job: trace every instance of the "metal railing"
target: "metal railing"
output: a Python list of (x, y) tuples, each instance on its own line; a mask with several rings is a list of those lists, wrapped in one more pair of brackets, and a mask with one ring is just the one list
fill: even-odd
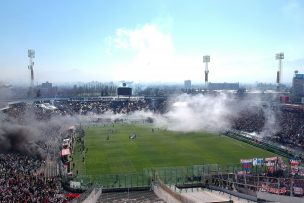
[(113, 174), (99, 175), (95, 176), (87, 175), (77, 175), (74, 179), (74, 181), (79, 181), (83, 185), (88, 185), (93, 184), (101, 187), (101, 185), (104, 189), (119, 188), (127, 188), (146, 187), (150, 187), (152, 182), (158, 178), (162, 180), (166, 184), (173, 184), (177, 185), (190, 184), (200, 183), (205, 175), (217, 175), (219, 172), (224, 173), (236, 173), (242, 169), (240, 164), (229, 165), (207, 164), (205, 165), (199, 165), (176, 167), (169, 167), (153, 168), (145, 169), (141, 172), (135, 173)]

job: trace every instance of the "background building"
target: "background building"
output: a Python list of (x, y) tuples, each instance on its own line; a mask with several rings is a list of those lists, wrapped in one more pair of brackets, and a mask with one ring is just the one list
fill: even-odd
[(239, 83), (209, 83), (209, 90), (238, 90), (239, 88)]
[(57, 87), (53, 87), (52, 83), (49, 83), (48, 81), (44, 83), (43, 83), (39, 86), (37, 88), (37, 95), (35, 95), (39, 98), (40, 97), (55, 97), (57, 94)]
[(184, 88), (186, 89), (190, 89), (191, 87), (191, 80), (185, 80), (184, 83)]
[(292, 85), (292, 101), (295, 103), (304, 103), (304, 74), (299, 74), (298, 71), (295, 71), (295, 74), (293, 78)]

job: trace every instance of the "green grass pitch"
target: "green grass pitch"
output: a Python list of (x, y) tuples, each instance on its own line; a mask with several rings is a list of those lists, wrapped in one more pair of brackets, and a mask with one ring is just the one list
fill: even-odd
[[(114, 124), (116, 125), (109, 124), (107, 125), (93, 126), (85, 127), (85, 147), (89, 149), (85, 154), (85, 162), (82, 161), (82, 155), (79, 151), (79, 146), (77, 145), (74, 150), (73, 161), (75, 164), (74, 172), (77, 169), (80, 175), (90, 175), (94, 176), (108, 174), (112, 174), (135, 173), (143, 171), (144, 168), (167, 167), (189, 166), (207, 164), (221, 164), (225, 165), (232, 164), (237, 164), (243, 159), (258, 157), (266, 157), (275, 156), (275, 154), (225, 136), (204, 132), (196, 132), (190, 133), (176, 132), (155, 128), (152, 131), (152, 126), (132, 124)], [(129, 139), (134, 134), (136, 134), (136, 139)]]

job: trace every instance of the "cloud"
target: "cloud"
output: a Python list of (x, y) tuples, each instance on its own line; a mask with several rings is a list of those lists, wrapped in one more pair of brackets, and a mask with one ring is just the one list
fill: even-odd
[[(114, 35), (106, 39), (106, 43), (108, 47), (106, 51), (116, 64), (112, 67), (114, 78), (114, 80), (130, 80), (150, 82), (182, 82), (186, 79), (190, 79), (194, 81), (203, 81), (203, 74), (202, 53), (178, 53), (175, 48), (173, 36), (169, 29), (162, 25), (148, 23), (134, 29), (127, 29), (121, 28), (117, 29)], [(127, 59), (120, 62), (122, 57)]]
[[(106, 53), (112, 61), (109, 69), (111, 69), (110, 74), (112, 79), (116, 81), (123, 80), (129, 80), (139, 82), (177, 82), (182, 83), (184, 80), (189, 79), (196, 83), (204, 84), (204, 65), (202, 59), (205, 54), (211, 55), (211, 61), (209, 64), (209, 82), (234, 82), (247, 83), (261, 81), (275, 82), (277, 67), (277, 61), (273, 60), (275, 51), (257, 49), (251, 50), (246, 50), (246, 48), (232, 49), (229, 47), (208, 47), (208, 45), (201, 45), (201, 47), (193, 51), (180, 50), (176, 48), (173, 34), (170, 29), (165, 29), (161, 22), (156, 23), (149, 23), (133, 28), (118, 28), (112, 36), (107, 37), (105, 41), (107, 46)], [(293, 72), (284, 63), (284, 68), (283, 81), (289, 82)], [(298, 6), (290, 4), (290, 9), (296, 9)], [(286, 50), (286, 55), (292, 51)]]
[(106, 39), (108, 46), (107, 52), (113, 56), (114, 60), (119, 58), (124, 55), (127, 55), (128, 61), (124, 64), (119, 64), (114, 67), (115, 71), (115, 80), (128, 79), (146, 81), (170, 81), (170, 78), (178, 79), (182, 79), (173, 74), (186, 70), (184, 69), (177, 69), (179, 65), (176, 57), (172, 36), (170, 32), (165, 32), (157, 24), (144, 24), (146, 25), (132, 29), (126, 29), (120, 28), (116, 30), (115, 35)]
[(120, 28), (116, 30), (115, 36), (111, 39), (113, 44), (114, 44), (115, 48), (126, 49), (134, 49), (140, 52), (144, 51), (149, 52), (158, 53), (158, 51), (167, 52), (173, 52), (173, 47), (172, 38), (170, 33), (165, 33), (160, 30), (159, 26), (152, 24), (145, 24), (144, 26), (137, 28), (133, 30)]
[[(221, 50), (204, 50), (200, 53), (196, 52), (191, 52), (185, 53), (182, 51), (177, 51), (174, 45), (174, 40), (170, 30), (163, 29), (161, 25), (149, 23), (133, 29), (118, 28), (113, 36), (106, 38), (107, 50), (107, 55), (111, 57), (115, 64), (111, 67), (114, 80), (134, 80), (138, 82), (142, 81), (149, 82), (178, 82), (182, 83), (186, 78), (203, 84), (203, 77), (204, 65), (202, 60), (203, 54), (208, 54), (212, 55), (210, 65), (210, 81), (215, 82), (229, 82), (248, 81), (248, 68), (260, 73), (266, 70), (269, 64), (263, 66), (259, 65), (263, 59), (262, 53), (249, 54), (238, 51), (226, 53)], [(239, 81), (232, 81), (237, 77)]]

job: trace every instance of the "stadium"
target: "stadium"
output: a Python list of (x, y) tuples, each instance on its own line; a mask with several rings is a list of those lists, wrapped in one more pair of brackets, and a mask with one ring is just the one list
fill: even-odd
[(145, 1), (136, 0), (100, 1), (29, 1), (2, 1), (0, 8), (0, 45), (0, 203), (211, 203), (246, 203), (257, 202), (304, 203), (304, 76), (303, 72), (304, 34), (304, 1), (297, 0), (279, 1), (217, 1), (207, 0), (177, 1), (167, 0)]
[[(5, 156), (1, 157), (2, 167), (9, 171), (11, 166), (7, 163), (27, 161), (33, 162), (32, 170), (21, 168), (16, 180), (27, 180), (26, 171), (38, 180), (50, 182), (39, 187), (52, 187), (52, 192), (41, 193), (37, 198), (45, 198), (52, 202), (72, 201), (77, 202), (85, 201), (90, 202), (195, 202), (204, 200), (208, 202), (276, 201), (276, 198), (292, 198), (293, 202), (302, 202), (303, 180), (303, 140), (301, 136), (285, 137), (294, 134), (301, 134), (303, 129), (301, 119), (302, 111), (289, 105), (272, 106), (264, 101), (249, 101), (235, 94), (209, 92), (205, 94), (190, 95), (186, 94), (168, 97), (108, 97), (77, 99), (39, 99), (10, 103), (7, 108), (2, 109), (3, 120), (1, 137), (2, 141), (1, 149)], [(38, 128), (45, 138), (26, 137), (28, 133), (34, 133), (33, 127)], [(4, 183), (11, 185), (13, 180), (4, 178)], [(1, 201), (5, 201), (11, 196), (1, 196)], [(275, 115), (275, 122), (269, 121)], [(29, 198), (25, 192), (24, 199)], [(8, 148), (5, 142), (10, 143)], [(15, 125), (13, 129), (10, 125)], [(279, 127), (285, 125), (289, 127)]]

